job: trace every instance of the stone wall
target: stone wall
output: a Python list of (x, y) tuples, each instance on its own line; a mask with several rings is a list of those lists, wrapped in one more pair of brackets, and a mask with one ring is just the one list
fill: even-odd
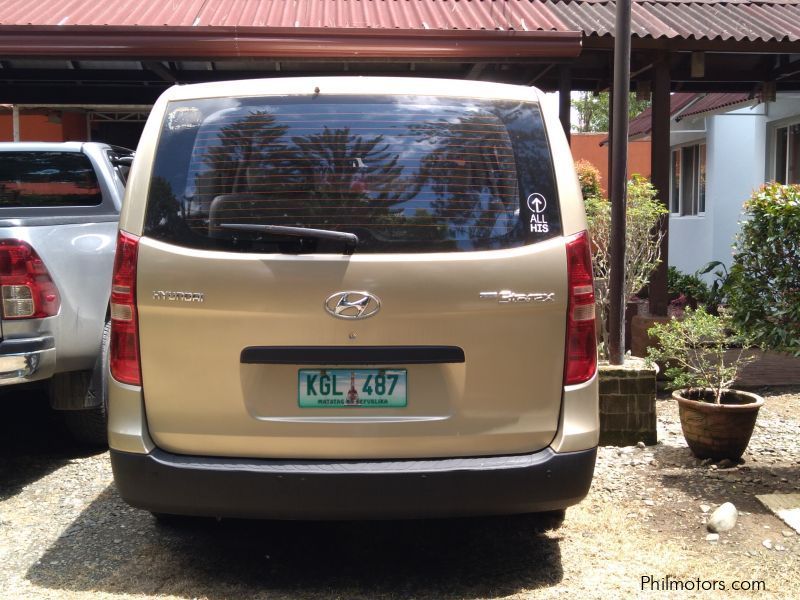
[(656, 397), (656, 369), (647, 367), (643, 360), (633, 357), (627, 357), (624, 365), (618, 366), (601, 363), (599, 367), (600, 411), (600, 445), (610, 445), (621, 446), (634, 445), (640, 441), (651, 446), (657, 442)]

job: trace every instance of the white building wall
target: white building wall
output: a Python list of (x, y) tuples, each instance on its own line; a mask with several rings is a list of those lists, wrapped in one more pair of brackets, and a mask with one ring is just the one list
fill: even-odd
[[(712, 221), (703, 215), (693, 216), (677, 216), (671, 215), (669, 229), (669, 257), (668, 264), (685, 273), (692, 273), (708, 261), (711, 254), (712, 233), (710, 227)], [(701, 142), (705, 140), (708, 144), (706, 125), (708, 120), (702, 119), (685, 120), (671, 124), (671, 146), (675, 146)], [(712, 150), (707, 145), (707, 162)], [(707, 208), (709, 200), (707, 190)]]
[(671, 146), (705, 140), (707, 144), (707, 168), (706, 213), (702, 216), (670, 216), (670, 231), (669, 265), (691, 274), (710, 261), (719, 260), (730, 266), (732, 255), (732, 246), (739, 228), (743, 205), (752, 192), (773, 177), (771, 164), (772, 124), (800, 115), (800, 94), (779, 94), (775, 103), (761, 104), (711, 116), (673, 122), (671, 130)]
[[(765, 155), (765, 126), (763, 117), (741, 111), (718, 115), (709, 118), (713, 123), (713, 148), (710, 153), (712, 169), (708, 174), (707, 194), (713, 210), (707, 215), (712, 235), (710, 260), (719, 260), (729, 266), (732, 258), (732, 245), (739, 226), (743, 205), (752, 192), (764, 183)], [(755, 110), (763, 113), (763, 104)]]

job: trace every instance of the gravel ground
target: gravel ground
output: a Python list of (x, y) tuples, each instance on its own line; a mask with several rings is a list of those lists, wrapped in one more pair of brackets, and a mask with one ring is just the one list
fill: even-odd
[[(564, 526), (556, 532), (536, 533), (535, 523), (525, 518), (356, 523), (279, 523), (194, 520), (177, 529), (157, 525), (149, 514), (126, 506), (115, 493), (107, 454), (84, 455), (74, 449), (40, 397), (30, 394), (0, 397), (7, 409), (0, 433), (0, 598), (209, 598), (549, 598), (575, 592), (579, 598), (685, 597), (800, 598), (800, 538), (759, 504), (754, 494), (800, 491), (800, 390), (769, 392), (744, 463), (727, 469), (693, 459), (680, 433), (675, 404), (666, 398), (659, 400), (659, 445), (646, 448), (601, 448), (590, 497), (569, 511)], [(705, 513), (725, 501), (732, 501), (741, 512), (737, 526), (714, 543), (706, 540)], [(660, 593), (640, 583), (645, 575), (657, 582), (667, 577), (683, 581), (718, 580), (726, 585), (726, 592)], [(729, 592), (734, 581), (763, 581), (767, 591)]]

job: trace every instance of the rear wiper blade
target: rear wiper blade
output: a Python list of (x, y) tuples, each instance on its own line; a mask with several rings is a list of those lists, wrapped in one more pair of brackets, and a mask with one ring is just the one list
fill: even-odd
[(222, 228), (241, 231), (253, 231), (271, 234), (295, 237), (304, 237), (331, 240), (343, 242), (345, 246), (345, 254), (352, 254), (359, 243), (359, 239), (357, 235), (352, 233), (329, 230), (325, 230), (301, 227), (284, 226), (263, 224), (246, 224), (227, 223), (218, 225)]

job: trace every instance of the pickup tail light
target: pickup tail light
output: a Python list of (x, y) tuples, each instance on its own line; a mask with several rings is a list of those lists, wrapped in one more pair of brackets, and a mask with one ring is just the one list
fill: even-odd
[(111, 302), (110, 371), (116, 381), (133, 385), (141, 385), (141, 373), (139, 355), (138, 324), (136, 302), (136, 274), (139, 237), (120, 231), (118, 235), (112, 281)]
[(567, 328), (565, 358), (564, 385), (580, 384), (594, 377), (597, 366), (596, 331), (595, 316), (595, 304), (589, 236), (585, 230), (568, 238), (566, 244), (568, 276)]
[(40, 256), (27, 242), (15, 239), (0, 240), (0, 295), (2, 299), (2, 313), (4, 319), (31, 319), (55, 316), (60, 309), (60, 297), (57, 288)]

